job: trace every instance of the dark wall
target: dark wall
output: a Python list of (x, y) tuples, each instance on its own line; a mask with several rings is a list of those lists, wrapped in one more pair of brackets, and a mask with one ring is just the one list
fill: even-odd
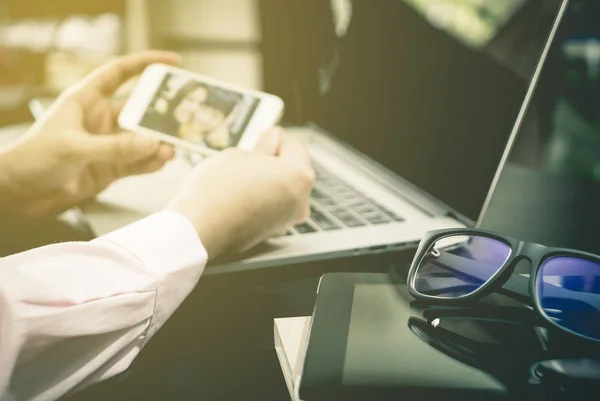
[(283, 97), (286, 105), (286, 121), (293, 123), (305, 122), (313, 116), (318, 105), (318, 68), (330, 58), (336, 42), (333, 25), (333, 18), (329, 1), (319, 0), (261, 0), (259, 4), (262, 30), (262, 42), (264, 85), (265, 90)]

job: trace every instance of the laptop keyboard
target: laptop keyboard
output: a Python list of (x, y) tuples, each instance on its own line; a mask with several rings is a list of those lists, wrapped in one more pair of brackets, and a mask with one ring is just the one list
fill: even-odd
[(311, 212), (310, 219), (293, 227), (293, 229), (286, 234), (291, 235), (314, 233), (320, 231), (327, 231), (338, 230), (346, 227), (353, 228), (371, 225), (377, 225), (403, 221), (404, 219), (366, 196), (320, 166), (315, 166), (316, 180), (311, 199)]

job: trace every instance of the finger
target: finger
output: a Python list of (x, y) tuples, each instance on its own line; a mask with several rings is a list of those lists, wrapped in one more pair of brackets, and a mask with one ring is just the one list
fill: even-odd
[(173, 160), (175, 156), (175, 152), (174, 148), (170, 145), (166, 144), (161, 144), (156, 154), (157, 157), (162, 160), (167, 161)]
[(279, 127), (273, 127), (262, 133), (260, 138), (255, 147), (255, 150), (262, 153), (270, 155), (275, 155), (279, 152), (279, 147), (284, 135), (283, 129)]
[(288, 232), (291, 232), (291, 227), (287, 228), (289, 229), (278, 229), (273, 236), (274, 237), (283, 237), (288, 235)]
[(127, 100), (126, 98), (117, 98), (111, 100), (110, 108), (111, 112), (112, 119), (114, 124), (117, 125), (119, 116)]
[(162, 51), (145, 51), (116, 58), (93, 71), (83, 82), (81, 87), (85, 90), (90, 89), (94, 89), (106, 96), (110, 96), (123, 84), (133, 77), (139, 74), (148, 66), (155, 63), (161, 63), (174, 65), (179, 63), (181, 58), (177, 53)]
[(110, 103), (109, 99), (99, 97), (96, 102), (90, 104), (86, 113), (84, 123), (85, 129), (89, 132), (97, 134), (111, 134), (114, 130), (114, 122), (111, 113), (109, 112), (110, 108)]
[(279, 148), (279, 156), (286, 159), (293, 160), (307, 166), (311, 167), (311, 159), (309, 154), (308, 149), (303, 142), (294, 135), (286, 134), (282, 139)]
[(136, 175), (152, 173), (157, 171), (163, 168), (167, 161), (161, 159), (157, 157), (153, 157), (149, 159), (124, 167), (124, 176)]
[(56, 205), (61, 203), (54, 194), (38, 199), (25, 201), (18, 205), (13, 208), (15, 213), (23, 217), (28, 218), (38, 218), (50, 214), (59, 206)]
[(57, 214), (70, 208), (76, 205), (84, 199), (84, 198), (68, 190), (58, 190), (46, 194), (42, 197), (37, 197), (34, 199), (29, 199), (22, 202), (16, 207), (14, 209), (17, 214), (27, 218), (39, 218), (45, 216)]
[(152, 136), (138, 134), (124, 133), (118, 133), (110, 135), (86, 135), (79, 139), (77, 143), (79, 154), (89, 162), (111, 162), (128, 164), (137, 162), (148, 158), (155, 155), (161, 147), (160, 141)]

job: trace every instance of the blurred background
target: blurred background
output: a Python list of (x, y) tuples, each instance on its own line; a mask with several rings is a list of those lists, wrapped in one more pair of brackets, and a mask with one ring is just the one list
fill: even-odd
[[(0, 127), (32, 120), (27, 104), (32, 97), (54, 96), (101, 63), (118, 54), (150, 48), (172, 49), (183, 53), (185, 68), (241, 85), (276, 93), (286, 101), (286, 122), (299, 123), (316, 120), (331, 130), (349, 130), (356, 125), (345, 108), (331, 99), (352, 96), (378, 96), (374, 86), (372, 92), (355, 93), (362, 87), (340, 89), (343, 69), (355, 61), (347, 54), (353, 23), (369, 26), (369, 22), (357, 15), (356, 10), (379, 9), (379, 25), (383, 14), (408, 13), (414, 10), (457, 41), (471, 47), (480, 48), (523, 79), (525, 87), (546, 32), (540, 32), (538, 43), (519, 44), (518, 35), (489, 43), (481, 39), (489, 37), (504, 23), (522, 25), (521, 31), (542, 25), (544, 4), (543, 0), (512, 0), (493, 2), (478, 0), (303, 0), (101, 0), (65, 0), (53, 2), (45, 0), (0, 0)], [(553, 54), (546, 68), (551, 69), (556, 91), (545, 95), (542, 109), (558, 115), (555, 126), (538, 128), (537, 134), (530, 135), (524, 162), (542, 163), (548, 169), (600, 180), (600, 5), (595, 0), (573, 0), (562, 36), (560, 54)], [(380, 50), (371, 71), (354, 71), (354, 80), (381, 72), (380, 65), (388, 61)], [(386, 50), (393, 55), (395, 38), (384, 34), (394, 32), (379, 27), (377, 33)], [(373, 129), (394, 130), (394, 118), (376, 124)], [(419, 38), (420, 50), (426, 52), (429, 45), (425, 39)], [(399, 76), (381, 78), (394, 91), (390, 79), (404, 79)], [(355, 118), (370, 119), (368, 111)], [(409, 30), (401, 36), (412, 37)]]
[(118, 54), (150, 48), (178, 49), (185, 57), (184, 67), (242, 85), (255, 88), (262, 88), (260, 45), (259, 8), (257, 0), (177, 0), (168, 2), (156, 0), (65, 0), (54, 2), (43, 0), (0, 0), (0, 126), (31, 119), (27, 109), (27, 100), (34, 96), (52, 96), (75, 82), (96, 66)]

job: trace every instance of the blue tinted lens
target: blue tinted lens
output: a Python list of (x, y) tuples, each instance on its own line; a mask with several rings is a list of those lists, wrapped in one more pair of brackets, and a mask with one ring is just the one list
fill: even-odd
[(478, 236), (458, 235), (443, 238), (437, 241), (428, 249), (416, 270), (414, 285), (415, 290), (421, 294), (443, 298), (455, 298), (471, 294), (479, 289), (497, 273), (504, 265), (510, 256), (511, 250), (509, 246), (503, 242), (488, 237)]
[(560, 326), (581, 335), (600, 340), (600, 262), (569, 256), (556, 256), (546, 259), (540, 268), (536, 283), (539, 300), (542, 308), (550, 319)]

